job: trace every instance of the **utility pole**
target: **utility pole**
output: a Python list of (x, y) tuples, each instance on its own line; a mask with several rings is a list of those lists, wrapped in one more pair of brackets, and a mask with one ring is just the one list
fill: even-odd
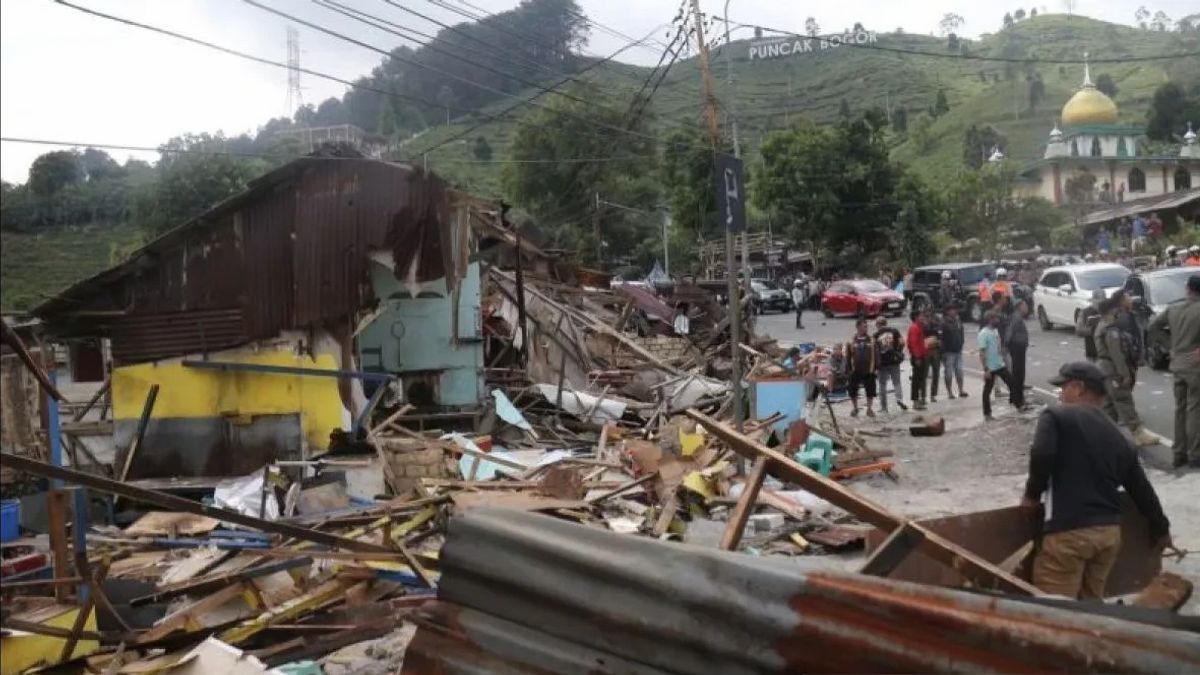
[[(732, 138), (734, 146), (734, 157), (741, 158), (737, 122), (737, 104), (738, 98), (734, 83), (732, 60), (732, 52), (730, 39), (729, 8), (730, 0), (725, 0), (724, 10), (725, 44), (724, 49), (727, 74), (727, 83), (730, 94), (729, 112), (730, 110)], [(750, 278), (750, 271), (748, 257), (748, 232), (741, 232), (741, 264), (743, 280), (743, 291), (748, 297), (751, 293)]]
[(287, 41), (287, 85), (286, 116), (290, 118), (296, 113), (297, 109), (303, 106), (302, 93), (300, 78), (300, 52), (298, 32), (294, 26), (289, 25), (285, 28)]
[[(740, 352), (741, 336), (741, 309), (736, 274), (734, 270), (735, 259), (733, 234), (727, 228), (725, 233), (726, 269), (729, 319), (731, 335), (731, 385), (735, 426), (739, 432), (743, 430), (743, 410), (742, 406)], [(720, 151), (721, 147), (712, 77), (709, 65), (709, 52), (704, 36), (703, 18), (698, 0), (691, 0), (698, 45), (698, 60), (701, 72), (705, 106), (704, 111), (714, 156)], [(739, 471), (745, 472), (744, 461), (739, 461)]]
[(664, 272), (669, 279), (670, 276), (669, 241), (669, 234), (671, 218), (669, 210), (664, 210), (663, 214), (662, 229), (663, 245), (664, 267)]

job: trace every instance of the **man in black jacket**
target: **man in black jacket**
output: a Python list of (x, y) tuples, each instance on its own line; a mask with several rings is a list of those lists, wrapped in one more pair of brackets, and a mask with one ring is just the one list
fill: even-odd
[(1044, 592), (1082, 599), (1103, 599), (1107, 579), (1121, 545), (1120, 529), (1121, 511), (1119, 488), (1123, 487), (1150, 524), (1151, 541), (1145, 543), (1160, 550), (1171, 545), (1168, 520), (1138, 460), (1136, 450), (1103, 410), (1106, 376), (1097, 366), (1084, 362), (1066, 363), (1051, 383), (1061, 387), (1060, 405), (1048, 408), (1040, 415), (1031, 449), (1029, 476), (1021, 506), (1034, 513), (1044, 495), (1045, 519), (1041, 546), (1034, 563), (1033, 583)]
[(941, 328), (941, 354), (947, 394), (948, 398), (955, 399), (952, 384), (957, 383), (960, 397), (968, 396), (963, 388), (964, 375), (962, 358), (965, 338), (963, 324), (959, 316), (959, 306), (955, 303), (951, 303), (945, 310)]

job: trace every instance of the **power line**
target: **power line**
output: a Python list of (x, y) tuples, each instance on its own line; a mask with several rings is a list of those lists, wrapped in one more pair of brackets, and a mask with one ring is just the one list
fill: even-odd
[[(317, 5), (371, 26), (377, 29), (410, 41), (433, 52), (441, 53), (480, 69), (506, 78), (529, 87), (539, 87), (535, 83), (467, 58), (434, 44), (436, 37), (347, 6), (332, 0), (312, 0)], [(423, 43), (399, 32), (373, 22), (377, 22), (427, 38), (431, 41)], [(580, 102), (584, 101), (563, 92), (554, 92)], [(498, 48), (482, 43), (493, 49)]]
[[(224, 156), (277, 160), (280, 156), (267, 153), (186, 149), (174, 149), (167, 146), (149, 146), (105, 143), (83, 142), (6, 136), (0, 138), (0, 142), (69, 147), (76, 147), (143, 152), (156, 152), (162, 154), (185, 155)], [(575, 164), (617, 162), (647, 159), (647, 155), (548, 159), (494, 159), (490, 160), (470, 159), (443, 159), (438, 161), (442, 163), (485, 164)], [(299, 157), (340, 160), (351, 159), (369, 159), (365, 158), (335, 157), (300, 155)]]
[[(585, 15), (578, 12), (569, 11), (570, 14), (614, 37), (629, 42), (635, 41), (633, 37), (624, 34)], [(456, 0), (458, 3), (471, 8), (485, 15), (493, 17), (498, 16), (483, 8), (473, 4), (467, 0)], [(657, 51), (657, 49), (644, 45), (639, 45), (648, 50)], [(666, 45), (657, 40), (652, 40), (660, 46), (665, 48)], [(435, 4), (445, 6), (444, 0), (438, 0)], [(508, 19), (508, 17), (497, 17), (500, 18)]]
[[(290, 70), (292, 66), (287, 63), (261, 57), (169, 30), (127, 19), (70, 3), (66, 0), (55, 0), (58, 4), (96, 17), (153, 32), (258, 63)], [(417, 102), (435, 108), (449, 108), (455, 111), (502, 119), (498, 116), (492, 116), (480, 110), (447, 106), (419, 96), (391, 91), (365, 85), (329, 74), (303, 67), (297, 67), (298, 71), (310, 75), (338, 83), (356, 89), (373, 92), (387, 97)]]
[[(548, 88), (537, 86), (539, 93), (528, 99), (522, 99), (517, 95), (508, 93), (441, 70), (425, 64), (396, 57), (387, 51), (325, 27), (304, 20), (276, 9), (264, 5), (254, 0), (242, 0), (247, 4), (337, 38), (394, 59), (450, 77), (503, 97), (517, 100), (519, 105), (527, 105), (548, 110), (554, 113), (576, 118), (591, 126), (606, 128), (622, 134), (642, 137), (651, 140), (656, 140), (654, 136), (592, 120), (567, 110), (557, 109), (534, 100), (544, 93), (551, 93), (555, 87), (560, 86), (562, 81)], [(583, 103), (593, 103), (583, 99)], [(501, 113), (506, 114), (511, 108)]]
[(1154, 61), (1200, 56), (1200, 51), (1133, 57), (1096, 59), (1063, 59), (998, 57), (945, 52), (934, 52), (899, 48), (867, 43), (860, 44), (852, 40), (835, 39), (828, 37), (801, 35), (793, 31), (734, 21), (740, 27), (754, 28), (764, 31), (805, 40), (814, 40), (822, 43), (908, 55), (965, 60), (1034, 64), (1063, 64), (1068, 65), (1077, 64), (1128, 63)]

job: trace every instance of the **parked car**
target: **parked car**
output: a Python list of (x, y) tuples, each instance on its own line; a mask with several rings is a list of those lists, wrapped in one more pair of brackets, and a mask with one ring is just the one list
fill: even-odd
[(963, 315), (975, 322), (981, 322), (982, 316), (978, 301), (978, 283), (988, 275), (994, 276), (996, 265), (989, 263), (959, 263), (940, 263), (914, 269), (913, 278), (912, 300), (914, 309), (936, 306), (943, 271), (949, 271), (958, 280), (961, 288), (960, 295), (957, 299), (961, 306)]
[(836, 315), (875, 316), (885, 313), (898, 317), (902, 314), (905, 302), (903, 295), (875, 280), (848, 280), (833, 282), (821, 296), (821, 308), (826, 317), (832, 317)]
[(793, 305), (790, 292), (781, 288), (771, 281), (752, 279), (750, 283), (752, 295), (751, 301), (755, 313), (762, 314), (770, 310), (776, 310), (782, 312), (787, 312), (793, 310)]
[[(1196, 273), (1194, 267), (1173, 267), (1131, 274), (1127, 279), (1124, 286), (1127, 292), (1135, 298), (1135, 305), (1139, 322), (1144, 331), (1152, 319), (1165, 310), (1169, 304), (1182, 301), (1186, 296), (1186, 284), (1189, 277)], [(1155, 369), (1165, 369), (1168, 364), (1171, 346), (1160, 341), (1151, 341), (1149, 334), (1145, 334), (1146, 362)]]
[(1092, 303), (1094, 291), (1101, 290), (1108, 296), (1123, 287), (1131, 271), (1121, 265), (1110, 263), (1096, 263), (1053, 267), (1044, 271), (1033, 293), (1034, 310), (1043, 330), (1050, 330), (1056, 325), (1075, 327), (1079, 325), (1083, 310)]

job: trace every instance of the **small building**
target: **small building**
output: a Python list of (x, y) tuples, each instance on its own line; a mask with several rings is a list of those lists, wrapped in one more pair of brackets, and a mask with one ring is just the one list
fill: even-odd
[[(1057, 122), (1051, 129), (1042, 158), (1025, 166), (1016, 184), (1016, 192), (1026, 196), (1040, 196), (1059, 206), (1071, 202), (1116, 204), (1200, 187), (1200, 148), (1190, 124), (1183, 132), (1183, 143), (1176, 153), (1151, 156), (1142, 152), (1145, 129), (1142, 125), (1121, 123), (1116, 103), (1092, 84), (1089, 68), (1085, 62), (1083, 83), (1061, 110), (1061, 130)], [(1087, 191), (1071, 190), (1072, 181), (1080, 178), (1076, 185), (1091, 185)]]
[(330, 447), (332, 433), (351, 429), (376, 386), (391, 387), (395, 398), (424, 410), (474, 411), (483, 399), (479, 266), (473, 261), (472, 219), (497, 217), (491, 205), (448, 188), (440, 179), (408, 166), (368, 159), (305, 157), (289, 163), (253, 181), (248, 189), (148, 243), (124, 262), (72, 286), (34, 310), (51, 336), (68, 342), (102, 337), (110, 345), (114, 444), (119, 452), (129, 447), (152, 385), (160, 387), (146, 434), (130, 469), (129, 478), (235, 475), (255, 470), (271, 459), (307, 457)]

